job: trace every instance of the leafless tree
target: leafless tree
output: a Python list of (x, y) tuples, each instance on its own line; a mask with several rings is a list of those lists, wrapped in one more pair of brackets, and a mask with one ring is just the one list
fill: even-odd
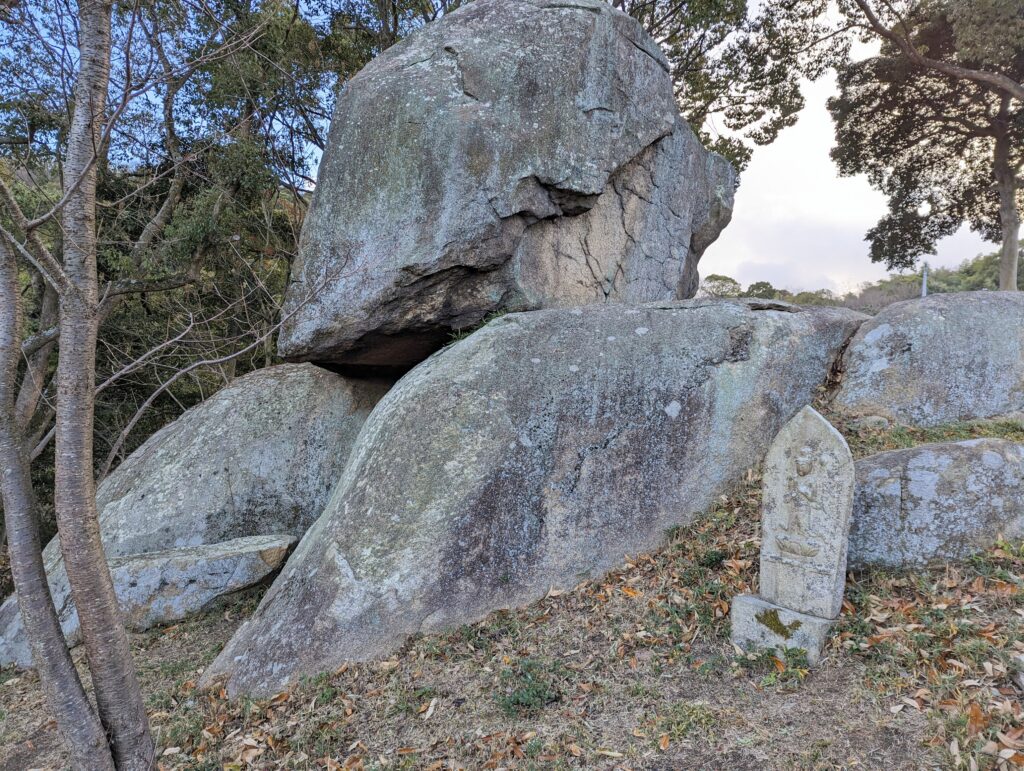
[[(258, 23), (234, 35), (220, 26), (190, 62), (174, 61), (165, 49), (158, 13), (147, 19), (143, 5), (125, 6), (116, 48), (112, 31), (113, 0), (81, 0), (57, 8), (72, 18), (76, 41), (52, 40), (33, 28), (41, 46), (52, 45), (66, 91), (69, 121), (53, 167), (61, 182), (59, 193), (38, 217), (27, 214), (15, 191), (0, 173), (0, 467), (5, 529), (19, 606), (42, 686), (75, 769), (151, 769), (155, 748), (102, 544), (96, 503), (95, 416), (97, 394), (149, 366), (159, 371), (159, 383), (112, 440), (99, 469), (102, 477), (120, 457), (127, 437), (147, 408), (175, 382), (204, 369), (229, 366), (240, 356), (266, 344), (281, 322), (267, 319), (278, 310), (274, 293), (256, 273), (246, 279), (252, 289), (225, 301), (222, 308), (199, 316), (182, 307), (180, 315), (188, 319), (164, 341), (140, 354), (98, 349), (100, 327), (127, 297), (172, 292), (198, 281), (212, 245), (201, 240), (184, 270), (147, 276), (147, 258), (171, 221), (192, 168), (176, 134), (175, 100), (181, 88), (201, 67), (252, 45), (262, 31)], [(123, 279), (101, 281), (98, 269), (97, 184), (125, 112), (139, 99), (161, 104), (163, 161), (140, 176), (129, 198), (149, 194), (163, 182), (161, 196), (130, 251), (131, 269)], [(54, 442), (54, 504), (61, 550), (78, 615), (96, 704), (93, 709), (66, 645), (50, 595), (43, 563), (37, 502), (31, 476), (31, 461)], [(22, 298), (25, 275), (39, 298), (34, 332), (27, 336)], [(125, 361), (97, 384), (97, 353)], [(209, 222), (217, 222), (233, 192), (225, 189), (205, 214)], [(291, 188), (289, 211), (301, 219), (301, 193)], [(36, 24), (30, 12), (13, 21), (13, 13), (0, 23)], [(140, 67), (133, 60), (140, 39), (146, 43)], [(118, 79), (112, 79), (112, 56), (119, 57)], [(231, 321), (233, 334), (223, 334), (223, 319)]]

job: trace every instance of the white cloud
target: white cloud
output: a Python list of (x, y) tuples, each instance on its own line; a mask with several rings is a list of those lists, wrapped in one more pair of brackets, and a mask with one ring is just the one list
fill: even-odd
[[(885, 211), (885, 196), (871, 188), (865, 177), (841, 178), (828, 153), (834, 144), (833, 124), (824, 103), (837, 90), (833, 77), (806, 86), (807, 105), (795, 126), (785, 130), (771, 147), (758, 148), (748, 169), (744, 172), (732, 223), (706, 253), (699, 268), (702, 275), (714, 273), (729, 275), (745, 285), (764, 279), (776, 286), (793, 290), (826, 288), (846, 292), (860, 283), (885, 277), (885, 267), (870, 262), (864, 235)], [(992, 252), (996, 247), (966, 229), (938, 244), (938, 256), (926, 258), (934, 266), (953, 266), (980, 253)]]

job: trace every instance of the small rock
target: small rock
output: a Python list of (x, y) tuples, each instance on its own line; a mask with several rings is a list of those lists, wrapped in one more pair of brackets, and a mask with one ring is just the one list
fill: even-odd
[(810, 666), (816, 666), (820, 661), (822, 653), (829, 640), (836, 621), (798, 612), (775, 604), (753, 595), (746, 594), (734, 597), (730, 608), (731, 636), (735, 644), (745, 651), (774, 650), (781, 655), (787, 649), (804, 649)]
[[(214, 544), (148, 553), (109, 561), (111, 574), (125, 624), (130, 630), (143, 631), (153, 626), (183, 619), (200, 611), (216, 598), (254, 585), (279, 568), (289, 550), (297, 539), (290, 535), (245, 537)], [(32, 659), (19, 614), (10, 619), (0, 643), (4, 658), (20, 661)], [(79, 638), (79, 620), (74, 604), (62, 604), (61, 625), (70, 642)]]
[[(226, 541), (239, 537), (272, 534), (301, 536), (319, 515), (347, 460), (350, 448), (373, 407), (389, 388), (390, 381), (350, 379), (316, 366), (287, 364), (259, 370), (239, 378), (150, 437), (102, 482), (97, 491), (101, 536), (108, 559)], [(23, 638), (16, 597), (12, 595), (0, 607), (0, 664), (32, 665)], [(55, 538), (43, 551), (52, 597), (62, 620), (71, 618), (73, 607), (59, 546)], [(68, 627), (69, 641), (75, 645), (78, 637)]]
[(958, 560), (991, 546), (1000, 534), (1008, 538), (1024, 535), (1024, 445), (1002, 439), (977, 439), (958, 442), (929, 444), (871, 455), (856, 462), (856, 483), (850, 541), (849, 563), (854, 567), (876, 566), (897, 567), (922, 566), (935, 559)]
[(833, 400), (833, 408), (842, 415), (855, 418), (867, 415), (882, 416), (897, 424), (926, 427), (1018, 413), (1024, 410), (1024, 292), (976, 292), (942, 294), (891, 304), (861, 327), (843, 357), (843, 378)]

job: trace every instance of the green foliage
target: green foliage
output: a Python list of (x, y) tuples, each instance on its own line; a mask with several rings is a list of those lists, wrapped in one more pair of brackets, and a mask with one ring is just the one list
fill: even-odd
[(740, 296), (742, 289), (741, 285), (734, 279), (730, 277), (718, 274), (710, 274), (704, 278), (699, 288), (705, 293), (713, 297), (736, 297)]
[[(368, 4), (320, 3), (299, 6), (279, 0), (222, 0), (199, 7), (171, 0), (114, 9), (111, 105), (120, 105), (125, 81), (144, 84), (118, 114), (100, 162), (97, 196), (98, 270), (101, 288), (129, 281), (165, 286), (156, 291), (121, 294), (104, 313), (97, 359), (97, 382), (120, 375), (97, 396), (95, 436), (97, 471), (121, 460), (154, 431), (241, 374), (274, 362), (274, 333), (319, 151), (323, 147), (335, 84), (357, 72), (378, 49), (378, 37), (364, 21), (375, 12)], [(0, 34), (0, 173), (29, 219), (45, 214), (59, 198), (68, 117), (72, 109), (68, 63), (75, 59), (75, 16), (70, 6), (31, 0), (7, 8)], [(53, 326), (52, 295), (33, 268), (25, 266), (24, 310), (27, 335)], [(53, 377), (57, 352), (53, 347), (42, 351), (43, 396), (27, 430), (33, 444), (46, 434), (52, 422)], [(45, 518), (51, 485), (49, 447), (33, 466)], [(59, 260), (63, 243), (56, 219), (36, 232)], [(0, 205), (0, 223), (20, 236), (9, 213)], [(344, 5), (358, 5), (363, 16), (355, 19)]]
[(506, 715), (529, 714), (538, 712), (549, 704), (558, 701), (561, 697), (561, 683), (564, 678), (564, 668), (556, 662), (552, 662), (540, 659), (524, 658), (502, 671), (500, 677), (500, 689), (496, 697), (498, 705)]
[(736, 657), (734, 664), (738, 670), (761, 675), (760, 683), (762, 687), (799, 684), (808, 676), (810, 668), (805, 650), (800, 648), (787, 648), (780, 652), (770, 649), (751, 652)]
[[(997, 290), (999, 285), (999, 254), (982, 255), (966, 261), (956, 268), (933, 268), (929, 270), (928, 285), (929, 294), (985, 290)], [(920, 297), (922, 277), (920, 273), (892, 274), (887, 278), (865, 285), (841, 299), (842, 305), (873, 314), (890, 303)], [(1024, 289), (1024, 253), (1018, 264), (1018, 288)]]
[(760, 281), (750, 284), (745, 292), (741, 295), (747, 297), (765, 299), (777, 299), (779, 292), (770, 282), (764, 281)]
[[(893, 273), (884, 279), (863, 284), (856, 290), (841, 296), (826, 289), (796, 292), (776, 288), (764, 281), (752, 283), (737, 296), (767, 299), (776, 299), (803, 305), (839, 305), (873, 314), (892, 303), (920, 297), (922, 278), (921, 273)], [(999, 289), (999, 254), (993, 253), (966, 260), (955, 268), (930, 268), (928, 282), (929, 294), (934, 294)], [(1018, 288), (1024, 290), (1024, 251), (1018, 263)]]
[(725, 560), (729, 556), (726, 552), (719, 549), (710, 549), (698, 557), (697, 564), (702, 567), (709, 568), (718, 568)]
[(1024, 424), (1015, 420), (985, 420), (952, 424), (929, 428), (920, 428), (893, 426), (883, 429), (861, 428), (857, 430), (847, 430), (846, 435), (855, 458), (860, 458), (875, 453), (897, 449), (905, 449), (928, 443), (953, 442), (981, 438), (998, 438), (1016, 442), (1024, 442)]
[(665, 736), (672, 742), (676, 742), (690, 738), (709, 738), (719, 722), (718, 716), (714, 710), (705, 704), (697, 703), (678, 702), (655, 719), (652, 732), (659, 739)]
[[(666, 53), (682, 114), (699, 135), (705, 145), (725, 155), (739, 170), (747, 166), (754, 148), (772, 143), (783, 128), (793, 125), (805, 102), (800, 90), (800, 76), (816, 78), (842, 57), (847, 43), (841, 39), (828, 49), (809, 56), (815, 42), (825, 34), (827, 26), (822, 15), (827, 5), (823, 0), (785, 0), (761, 4), (752, 15), (747, 0), (608, 0), (639, 20)], [(716, 123), (726, 127), (727, 133), (714, 129)]]
[(1021, 55), (1021, 42), (1024, 38), (1024, 14), (1019, 0), (971, 0), (971, 2), (960, 2), (948, 3), (944, 6), (949, 16), (951, 29), (956, 39), (959, 57), (962, 61), (975, 62), (989, 69), (1000, 70)]
[[(966, 78), (954, 78), (910, 63), (894, 45), (884, 41), (879, 55), (839, 66), (839, 95), (828, 102), (836, 127), (837, 145), (832, 154), (843, 175), (867, 174), (870, 182), (888, 197), (889, 212), (866, 234), (871, 246), (871, 259), (892, 269), (912, 267), (921, 254), (934, 253), (936, 242), (966, 223), (988, 240), (999, 243), (1003, 238), (999, 213), (999, 194), (994, 182), (994, 149), (998, 141), (1009, 144), (1010, 166), (1019, 170), (1024, 159), (1024, 106), (997, 90)], [(915, 3), (901, 17), (898, 29), (906, 32), (915, 47), (933, 59), (963, 67), (996, 72), (1020, 83), (1024, 78), (1024, 7), (1013, 0), (986, 0), (981, 3), (959, 3), (946, 0)], [(1024, 194), (1017, 186), (1017, 208), (1024, 206)], [(850, 18), (860, 18), (854, 9)]]

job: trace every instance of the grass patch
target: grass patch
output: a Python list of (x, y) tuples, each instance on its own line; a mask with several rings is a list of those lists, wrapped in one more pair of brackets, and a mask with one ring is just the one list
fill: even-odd
[(770, 687), (784, 685), (792, 686), (804, 682), (810, 671), (806, 650), (799, 648), (788, 648), (780, 653), (770, 650), (751, 652), (735, 657), (734, 664), (736, 669), (749, 675), (760, 675), (760, 687)]
[(466, 338), (491, 322), (507, 314), (509, 312), (502, 309), (498, 311), (494, 311), (488, 314), (480, 321), (476, 324), (452, 331), (449, 336), (449, 345), (456, 343)]
[(562, 696), (562, 684), (566, 675), (565, 669), (555, 662), (539, 659), (525, 658), (502, 671), (500, 677), (500, 690), (496, 698), (497, 704), (506, 715), (511, 716), (537, 713), (548, 705), (560, 700)]
[(1001, 543), (961, 564), (945, 565), (914, 573), (869, 571), (847, 582), (846, 608), (840, 629), (840, 639), (845, 649), (865, 663), (867, 684), (879, 692), (899, 699), (893, 709), (913, 709), (927, 716), (934, 732), (930, 741), (952, 749), (956, 763), (990, 767), (1000, 751), (1015, 763), (1024, 763), (1024, 727), (1019, 687), (1013, 682), (1024, 654), (1024, 544)]
[(851, 428), (849, 422), (833, 414), (827, 414), (828, 418), (842, 431), (855, 458), (859, 458), (885, 451), (911, 448), (922, 444), (960, 441), (981, 438), (999, 438), (1024, 443), (1024, 424), (1015, 420), (985, 420), (957, 423), (931, 428), (916, 428), (900, 426), (891, 426), (885, 429)]
[(708, 741), (712, 739), (719, 720), (717, 713), (705, 704), (680, 702), (673, 705), (663, 714), (656, 717), (653, 723), (653, 731), (661, 748), (666, 749), (671, 743), (691, 739)]

